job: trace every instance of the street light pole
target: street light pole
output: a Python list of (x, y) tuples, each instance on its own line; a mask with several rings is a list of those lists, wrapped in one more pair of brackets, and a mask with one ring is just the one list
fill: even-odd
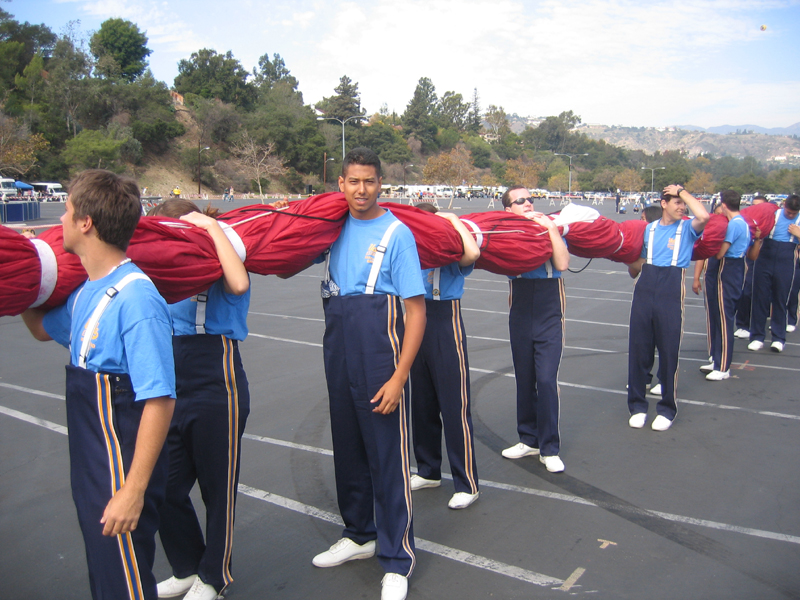
[(201, 165), (200, 158), (202, 151), (208, 150), (211, 148), (207, 147), (201, 148), (200, 145), (200, 141), (198, 141), (198, 196), (202, 195), (201, 194)]
[(571, 196), (571, 184), (572, 162), (572, 158), (576, 156), (588, 156), (587, 153), (578, 154), (574, 155), (554, 153), (555, 156), (565, 156), (569, 157), (570, 162), (569, 163), (569, 190), (568, 192)]
[(343, 120), (333, 117), (328, 117), (318, 116), (316, 120), (331, 120), (336, 121), (340, 123), (342, 127), (342, 159), (344, 162), (345, 152), (345, 124), (351, 120), (356, 119), (366, 119), (366, 116), (362, 116), (356, 115)]
[(407, 193), (406, 184), (406, 169), (414, 166), (413, 164), (403, 165), (403, 194), (407, 197), (408, 197)]
[(335, 160), (332, 158), (327, 158), (327, 152), (324, 152), (323, 176), (323, 192), (325, 191), (325, 187), (327, 180), (327, 162)]
[(641, 167), (642, 170), (651, 170), (651, 195), (654, 191), (654, 171), (657, 170), (664, 170), (666, 167), (649, 168), (645, 167)]

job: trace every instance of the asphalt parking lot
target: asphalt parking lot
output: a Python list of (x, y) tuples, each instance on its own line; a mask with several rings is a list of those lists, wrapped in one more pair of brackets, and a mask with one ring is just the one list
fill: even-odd
[[(789, 334), (784, 353), (751, 352), (737, 339), (731, 380), (708, 383), (697, 368), (708, 360), (703, 300), (688, 289), (678, 388), (679, 414), (667, 432), (628, 428), (626, 400), (628, 319), (633, 283), (623, 265), (595, 259), (581, 273), (566, 273), (567, 303), (566, 345), (560, 373), (563, 474), (549, 474), (535, 457), (512, 461), (501, 458), (500, 449), (517, 442), (513, 374), (507, 324), (507, 278), (477, 270), (468, 280), (462, 306), (468, 340), (480, 499), (465, 511), (448, 510), (452, 484), (413, 493), (418, 565), (410, 581), (409, 599), (520, 599), (577, 596), (632, 599), (759, 599), (800, 598), (800, 409), (797, 383), (800, 333)], [(340, 537), (321, 345), (324, 326), (319, 291), (320, 265), (290, 280), (254, 276), (249, 320), (250, 336), (240, 347), (250, 383), (251, 411), (243, 444), (230, 599), (379, 598), (382, 572), (376, 560), (355, 561), (330, 570), (313, 568), (310, 559)], [(70, 494), (63, 392), (67, 351), (57, 345), (34, 342), (18, 316), (0, 318), (0, 571), (2, 599), (84, 599), (90, 597), (83, 546)], [(461, 201), (457, 214), (486, 210), (487, 200)], [(159, 580), (172, 574), (162, 553), (154, 567)], [(64, 205), (48, 205), (42, 222), (54, 222)], [(598, 207), (606, 217), (622, 219), (612, 205)], [(573, 256), (571, 268), (577, 271), (589, 261)]]

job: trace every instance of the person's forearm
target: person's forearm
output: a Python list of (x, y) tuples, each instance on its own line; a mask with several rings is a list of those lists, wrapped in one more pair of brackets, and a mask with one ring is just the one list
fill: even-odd
[(242, 295), (249, 289), (250, 283), (248, 274), (239, 256), (224, 232), (219, 225), (211, 227), (207, 230), (214, 243), (223, 272), (225, 288), (228, 293), (236, 295)]
[(566, 244), (556, 228), (548, 229), (553, 251), (551, 259), (554, 268), (559, 271), (565, 271), (569, 268), (570, 256)]
[(684, 189), (679, 192), (679, 197), (684, 201), (691, 210), (695, 218), (693, 225), (696, 231), (700, 232), (708, 221), (710, 216), (702, 202), (698, 201), (694, 196)]
[(725, 256), (729, 249), (732, 243), (728, 242), (723, 242), (718, 252), (715, 256), (716, 259), (720, 260), (725, 257)]
[(174, 408), (175, 400), (167, 397), (147, 399), (140, 421), (132, 463), (126, 478), (125, 486), (129, 486), (143, 494), (148, 484), (154, 468), (165, 441), (170, 424)]
[(43, 325), (43, 318), (46, 313), (47, 312), (40, 309), (32, 308), (27, 308), (21, 315), (22, 319), (34, 338), (39, 341), (49, 341), (53, 339), (51, 337), (46, 331)]

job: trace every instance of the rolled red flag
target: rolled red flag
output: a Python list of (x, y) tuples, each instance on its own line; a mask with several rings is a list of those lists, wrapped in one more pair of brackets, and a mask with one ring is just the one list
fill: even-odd
[(762, 239), (769, 236), (775, 224), (777, 213), (780, 208), (768, 202), (763, 203), (746, 207), (740, 211), (742, 216), (749, 225), (752, 239)]

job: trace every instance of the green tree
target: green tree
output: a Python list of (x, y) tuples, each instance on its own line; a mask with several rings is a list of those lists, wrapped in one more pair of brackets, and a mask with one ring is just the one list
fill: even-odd
[(387, 164), (411, 162), (412, 155), (405, 140), (396, 128), (386, 123), (380, 118), (373, 117), (368, 126), (361, 127), (354, 135), (352, 145), (370, 148), (380, 156), (382, 162)]
[(219, 54), (214, 50), (204, 48), (192, 54), (189, 60), (183, 59), (178, 63), (178, 74), (174, 81), (174, 86), (177, 92), (184, 94), (192, 93), (207, 99), (218, 99), (224, 102), (248, 109), (253, 105), (256, 94), (256, 88), (247, 82), (249, 74), (234, 57), (231, 50), (224, 54)]
[(73, 137), (77, 136), (79, 127), (79, 110), (89, 95), (89, 90), (91, 67), (91, 60), (81, 46), (76, 44), (74, 32), (68, 31), (56, 44), (51, 58), (47, 65), (48, 75), (46, 81), (45, 95), (48, 103), (53, 106), (58, 108), (67, 130)]
[(125, 143), (126, 139), (117, 139), (104, 131), (87, 129), (68, 141), (62, 155), (65, 161), (70, 167), (73, 172), (88, 168), (102, 168), (116, 171), (120, 170), (121, 149)]
[(101, 75), (113, 77), (117, 75), (127, 81), (131, 82), (142, 75), (147, 67), (147, 58), (152, 52), (146, 45), (148, 41), (147, 36), (139, 30), (138, 26), (131, 22), (120, 18), (112, 18), (103, 22), (100, 28), (92, 37), (90, 41), (90, 50), (97, 62), (97, 69)]
[(40, 54), (45, 60), (49, 57), (57, 41), (57, 36), (48, 28), (44, 25), (32, 25), (28, 22), (20, 23), (14, 19), (12, 15), (0, 8), (0, 100), (8, 110), (14, 102), (8, 102), (9, 96), (14, 89), (14, 80), (16, 75), (21, 74), (36, 54)]
[(37, 154), (49, 145), (41, 134), (31, 134), (25, 124), (0, 112), (0, 173), (7, 175), (25, 175), (33, 169), (37, 161)]
[[(364, 116), (367, 112), (361, 108), (360, 94), (358, 90), (358, 83), (351, 80), (347, 75), (343, 75), (340, 79), (339, 85), (335, 89), (336, 95), (324, 98), (316, 104), (316, 108), (327, 117), (335, 118), (343, 121), (351, 117), (358, 116)], [(356, 119), (350, 122), (356, 127), (360, 126), (360, 121)]]
[(461, 94), (449, 91), (442, 96), (439, 104), (438, 117), (439, 127), (452, 129), (458, 132), (464, 132), (467, 127), (467, 121), (470, 109), (470, 104), (463, 102), (463, 98)]
[(428, 77), (422, 77), (417, 84), (412, 98), (409, 102), (401, 118), (406, 138), (413, 136), (422, 144), (423, 151), (428, 152), (435, 150), (438, 146), (436, 142), (436, 136), (438, 129), (436, 123), (438, 101), (433, 83)]
[(268, 54), (264, 54), (259, 58), (258, 65), (253, 71), (254, 83), (259, 89), (270, 89), (279, 83), (289, 85), (291, 89), (296, 90), (298, 85), (297, 79), (291, 75), (283, 59), (279, 54), (275, 53), (271, 61)]
[(456, 187), (470, 181), (474, 175), (474, 168), (471, 155), (466, 145), (462, 144), (448, 152), (444, 152), (429, 158), (423, 170), (423, 179), (425, 183), (436, 184), (445, 184), (451, 187), (453, 191), (448, 208), (452, 207)]
[(502, 106), (500, 107), (494, 105), (490, 105), (487, 110), (485, 117), (489, 134), (493, 136), (498, 140), (512, 132), (511, 131), (508, 122), (507, 116)]
[(472, 100), (470, 104), (470, 108), (467, 117), (467, 125), (466, 127), (469, 132), (473, 134), (479, 134), (482, 128), (482, 113), (480, 105), (479, 96), (477, 88), (474, 88)]

